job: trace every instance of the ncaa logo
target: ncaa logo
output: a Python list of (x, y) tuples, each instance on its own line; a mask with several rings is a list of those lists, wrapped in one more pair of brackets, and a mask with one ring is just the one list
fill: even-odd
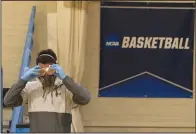
[(112, 34), (108, 36), (107, 37), (105, 41), (105, 46), (108, 47), (120, 47), (120, 38), (117, 36), (113, 34)]

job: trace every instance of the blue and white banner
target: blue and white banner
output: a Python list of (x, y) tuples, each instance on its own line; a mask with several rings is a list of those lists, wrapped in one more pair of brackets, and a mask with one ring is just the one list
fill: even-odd
[(194, 67), (193, 63), (194, 49), (194, 26), (195, 4), (191, 3), (161, 3), (111, 2), (102, 2), (101, 9), (101, 37), (100, 41), (101, 45), (100, 54), (100, 69), (99, 92), (99, 97), (146, 97), (169, 98), (192, 98), (193, 92), (193, 71)]

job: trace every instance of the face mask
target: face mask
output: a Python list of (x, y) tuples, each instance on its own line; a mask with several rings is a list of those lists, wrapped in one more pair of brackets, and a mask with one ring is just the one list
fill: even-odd
[(40, 64), (41, 67), (40, 76), (49, 75), (49, 76), (54, 74), (56, 71), (57, 70), (52, 69), (51, 65), (47, 65), (46, 63), (46, 65)]
[(48, 74), (45, 75), (40, 77), (40, 79), (43, 85), (43, 88), (50, 88), (51, 86), (51, 88), (55, 85), (55, 81), (56, 77), (53, 75), (46, 75)]
[(55, 78), (57, 78), (53, 75), (55, 72), (55, 70), (51, 68), (51, 65), (47, 64), (40, 64), (41, 69), (40, 74), (40, 79), (42, 83), (44, 88), (53, 87), (54, 86)]
[(43, 97), (46, 97), (49, 93), (53, 93), (53, 91), (55, 87), (55, 83), (56, 77), (53, 75), (55, 72), (56, 71), (51, 68), (51, 65), (47, 64), (40, 64), (41, 69), (40, 73), (40, 77), (39, 78), (43, 86), (43, 88), (44, 92)]
[(52, 98), (53, 97), (53, 93), (55, 89), (55, 83), (56, 77), (53, 75), (46, 75), (39, 77), (39, 78), (43, 86), (43, 90), (44, 92), (42, 97), (46, 99), (44, 100), (46, 100), (48, 94), (51, 93)]

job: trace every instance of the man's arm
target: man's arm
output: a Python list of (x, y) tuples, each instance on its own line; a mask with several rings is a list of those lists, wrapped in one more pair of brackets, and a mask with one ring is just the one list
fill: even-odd
[(26, 68), (24, 69), (25, 73), (21, 78), (21, 79), (16, 82), (9, 90), (6, 94), (4, 98), (4, 105), (10, 107), (14, 107), (22, 105), (26, 100), (27, 98), (28, 90), (29, 90), (27, 86), (28, 86), (27, 81), (29, 81), (33, 79), (34, 78), (38, 77), (40, 74), (40, 70), (41, 70), (39, 65), (37, 65), (30, 69)]
[(23, 103), (23, 98), (21, 94), (22, 90), (25, 88), (27, 82), (21, 79), (19, 80), (14, 84), (13, 85), (8, 91), (5, 96), (4, 99), (4, 105), (8, 107), (14, 107), (21, 106)]
[(73, 96), (73, 98), (72, 98), (74, 103), (81, 105), (85, 105), (88, 104), (91, 98), (90, 94), (87, 89), (77, 84), (73, 81), (71, 77), (67, 76), (63, 79), (62, 83), (63, 81), (63, 83), (70, 92), (72, 92)]

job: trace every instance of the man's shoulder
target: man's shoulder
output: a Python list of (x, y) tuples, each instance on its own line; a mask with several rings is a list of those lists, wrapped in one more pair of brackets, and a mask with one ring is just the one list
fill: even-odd
[(37, 87), (41, 86), (41, 82), (37, 80), (33, 80), (35, 81), (31, 81), (27, 82), (28, 87)]
[(40, 82), (36, 80), (33, 81), (28, 81), (27, 84), (38, 84)]
[[(42, 84), (40, 80), (38, 79), (36, 79), (32, 81), (28, 81), (27, 84), (27, 85), (32, 86), (42, 86)], [(56, 77), (55, 84), (56, 85), (58, 86), (63, 84), (62, 80), (61, 80), (57, 78)]]

